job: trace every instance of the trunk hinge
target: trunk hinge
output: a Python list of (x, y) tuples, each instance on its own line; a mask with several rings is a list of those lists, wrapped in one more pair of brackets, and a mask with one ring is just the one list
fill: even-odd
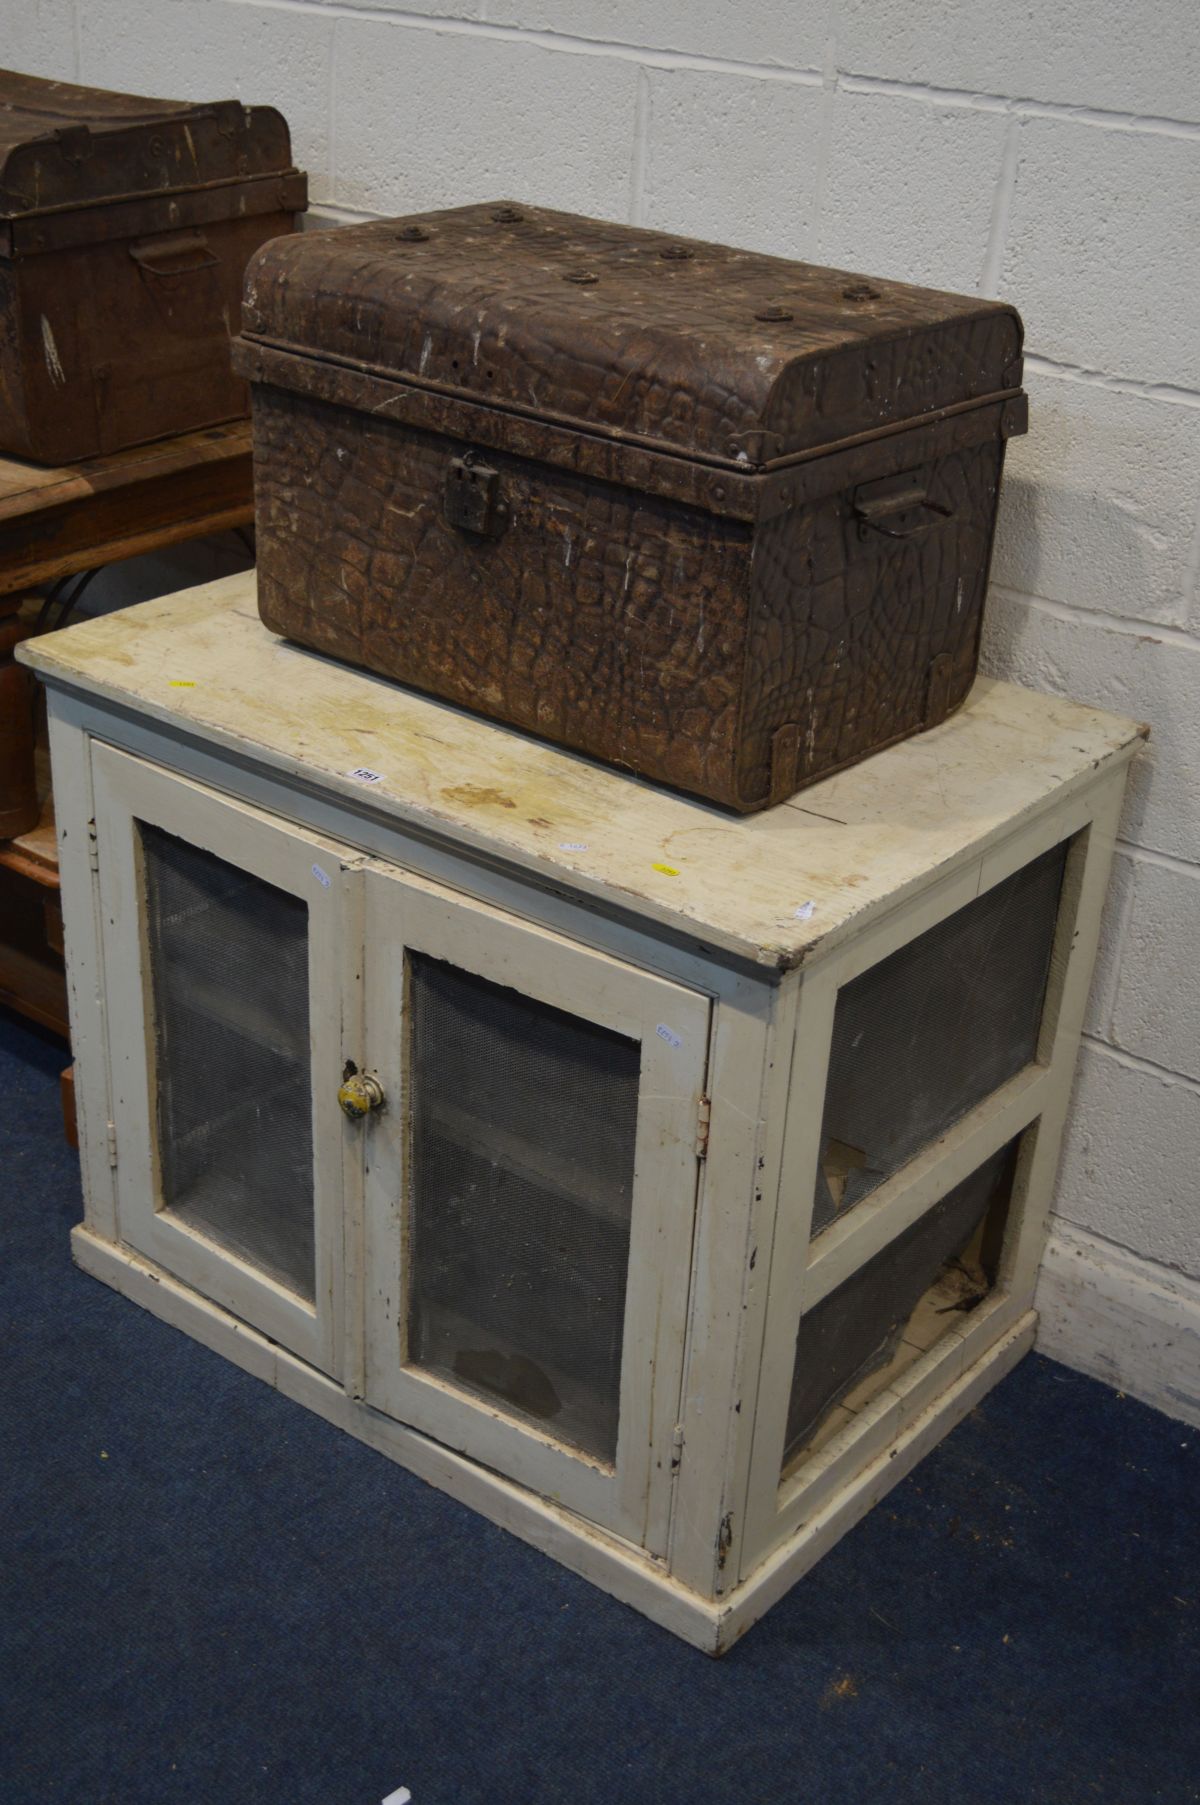
[(107, 1136), (109, 1163), (110, 1167), (115, 1169), (118, 1163), (117, 1144), (117, 1137), (115, 1124), (110, 1120), (107, 1124)]
[(94, 817), (87, 823), (89, 865), (93, 873), (99, 873), (99, 853), (96, 824)]
[(701, 1095), (698, 1104), (695, 1149), (696, 1157), (701, 1160), (706, 1159), (708, 1154), (711, 1117), (711, 1098), (707, 1095)]

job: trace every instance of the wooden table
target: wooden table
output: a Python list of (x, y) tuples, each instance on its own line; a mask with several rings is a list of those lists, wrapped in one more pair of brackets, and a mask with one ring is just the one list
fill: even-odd
[[(0, 456), (0, 597), (17, 598), (74, 574), (253, 522), (250, 423), (240, 420), (61, 468), (47, 468)], [(68, 1033), (53, 805), (47, 770), (39, 769), (40, 820), (27, 832), (0, 844), (0, 1001), (65, 1037)]]
[(41, 819), (29, 832), (0, 843), (0, 915), (4, 924), (0, 936), (0, 1000), (60, 1035), (68, 1037), (66, 987), (62, 956), (62, 928), (53, 798), (50, 792), (48, 762), (44, 750), (38, 752), (38, 785), (42, 806)]
[(240, 420), (55, 470), (0, 457), (0, 595), (36, 588), (64, 576), (249, 523), (253, 517), (250, 424)]

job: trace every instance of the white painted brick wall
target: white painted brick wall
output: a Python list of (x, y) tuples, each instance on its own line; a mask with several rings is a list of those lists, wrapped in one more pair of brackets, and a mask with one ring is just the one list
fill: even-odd
[(336, 166), (335, 197), (341, 205), (373, 212), (406, 211), (501, 196), (606, 215), (624, 216), (629, 207), (638, 79), (634, 62), (603, 56), (565, 54), (511, 37), (499, 40), (475, 34), (400, 29), (390, 22), (341, 18), (338, 23), (332, 99)]
[(1194, 1262), (1196, 1237), (1196, 1149), (1200, 1135), (1200, 1088), (1168, 1073), (1113, 1055), (1091, 1042), (1083, 1047), (1058, 1189), (1058, 1209), (1070, 1222), (1166, 1265), (1185, 1271)]
[(1143, 859), (1136, 862), (1130, 915), (1123, 942), (1108, 1037), (1124, 1051), (1200, 1082), (1200, 957), (1179, 957), (1179, 948), (1200, 950), (1200, 888), (1191, 869)]
[(1115, 129), (1059, 119), (1032, 118), (1020, 123), (1016, 173), (1009, 207), (1001, 289), (1023, 309), (1036, 333), (1037, 351), (1076, 366), (1149, 382), (1200, 388), (1200, 135)]
[(1027, 374), (1031, 419), (1030, 434), (1009, 443), (1005, 472), (1005, 493), (994, 558), (993, 581), (1026, 594), (1115, 616), (1179, 627), (1198, 626), (1195, 575), (1195, 505), (1200, 492), (1200, 410), (1035, 369)]
[(490, 22), (596, 41), (748, 64), (755, 68), (822, 69), (832, 12), (831, 0), (746, 0), (745, 5), (726, 0), (596, 0), (483, 0), (483, 13)]
[(1011, 446), (985, 647), (988, 669), (1147, 719), (1154, 730), (1125, 814), (1057, 1206), (1067, 1220), (1150, 1258), (1200, 1277), (1200, 138), (1200, 7), (1195, 0), (1064, 0), (1039, 8), (1018, 0), (524, 0), (0, 0), (0, 55), (13, 66), (148, 92), (275, 101), (287, 113), (316, 198), (335, 216), (430, 207), (503, 193), (1017, 301), (1028, 327), (1031, 435)]
[(1135, 623), (1118, 624), (992, 587), (985, 618), (984, 667), (1030, 688), (1067, 694), (1151, 723), (1152, 740), (1135, 764), (1122, 828), (1130, 844), (1200, 866), (1200, 640)]
[(1192, 120), (1197, 101), (1196, 71), (1200, 58), (1200, 12), (1187, 0), (1156, 0), (1143, 7), (1121, 0), (1057, 0), (1051, 5), (1028, 4), (1028, 0), (841, 0), (838, 24), (838, 67), (878, 78), (1003, 97)]
[(736, 168), (743, 185), (739, 241), (748, 248), (799, 257), (811, 246), (816, 218), (817, 184), (826, 103), (823, 87), (692, 69), (651, 70), (647, 82), (647, 126), (641, 223), (692, 236), (711, 237), (713, 199), (728, 183), (730, 170)]
[(905, 278), (923, 285), (974, 292), (982, 276), (989, 246), (994, 192), (1001, 173), (1010, 123), (1001, 112), (965, 107), (939, 107), (886, 92), (838, 90), (832, 97), (830, 144), (819, 232), (812, 255), (833, 266), (859, 270), (867, 263), (881, 274), (903, 271)]
[(0, 12), (3, 28), (0, 44), (0, 60), (7, 67), (50, 78), (73, 79), (76, 68), (76, 33), (73, 7), (58, 0), (24, 0), (23, 4), (6, 4)]

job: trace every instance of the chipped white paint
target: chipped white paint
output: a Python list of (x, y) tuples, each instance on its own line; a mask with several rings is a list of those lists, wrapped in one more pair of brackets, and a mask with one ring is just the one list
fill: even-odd
[(40, 321), (45, 363), (52, 382), (58, 386), (65, 386), (66, 378), (59, 357), (51, 325), (47, 317), (43, 314)]
[(636, 554), (632, 549), (627, 555), (624, 566), (624, 579), (622, 589), (622, 597), (628, 597), (633, 579), (633, 570)]
[[(33, 641), (21, 655), (49, 679), (56, 780), (68, 829), (61, 861), (85, 1135), (87, 1222), (73, 1243), (85, 1268), (710, 1651), (725, 1647), (1004, 1373), (1033, 1337), (1030, 1306), (1125, 768), (1138, 736), (1132, 723), (990, 683), (949, 723), (758, 817), (739, 821), (275, 641), (256, 616), (252, 584), (236, 579)], [(398, 1356), (406, 1288), (397, 1200), (406, 1195), (404, 1107), (347, 1130), (333, 1088), (350, 1059), (396, 1101), (408, 1088), (405, 975), (414, 950), (575, 1012), (642, 1047), (616, 1461), (607, 1465)], [(139, 918), (138, 821), (155, 822), (304, 900), (308, 911), (318, 1280), (311, 1307), (156, 1209), (151, 1010)], [(1053, 844), (1073, 835), (1038, 1060), (895, 1174), (861, 1213), (810, 1249), (807, 1231), (836, 990)], [(799, 1316), (1036, 1117), (1040, 1124), (1010, 1209), (999, 1286), (979, 1309), (944, 1330), (781, 1485), (787, 1385)], [(95, 818), (96, 863), (77, 824)], [(182, 667), (196, 687), (170, 687)]]
[[(641, 1043), (641, 1078), (633, 1164), (625, 1350), (620, 1379), (620, 1427), (612, 1465), (564, 1448), (549, 1426), (516, 1425), (484, 1400), (464, 1395), (397, 1358), (404, 1331), (401, 1308), (405, 1287), (395, 1201), (406, 1194), (408, 1141), (404, 1111), (379, 1116), (364, 1135), (363, 1232), (363, 1396), (370, 1405), (473, 1456), (484, 1465), (572, 1509), (584, 1518), (659, 1554), (665, 1552), (671, 1497), (671, 1468), (652, 1459), (673, 1425), (680, 1386), (696, 1171), (694, 1144), (710, 1022), (709, 998), (572, 941), (374, 859), (364, 866), (365, 1004), (361, 1060), (394, 1099), (404, 1096), (409, 1077), (400, 1024), (407, 1018), (410, 955), (419, 953), (499, 983)], [(656, 1023), (667, 1014), (679, 1030), (673, 1045), (656, 1035)]]
[[(311, 768), (334, 793), (361, 794), (359, 768), (376, 774), (372, 805), (397, 822), (481, 848), (513, 869), (558, 877), (607, 902), (628, 892), (630, 907), (687, 936), (771, 967), (802, 962), (926, 882), (931, 867), (958, 868), (1063, 792), (1088, 784), (1098, 770), (1125, 759), (1140, 734), (1134, 722), (989, 680), (979, 680), (965, 706), (941, 726), (803, 791), (782, 807), (739, 818), (644, 783), (390, 683), (364, 681), (351, 668), (315, 658), (268, 633), (258, 617), (253, 573), (246, 573), (25, 642), (18, 655), (47, 677), (131, 705), (148, 718), (168, 718), (206, 744), (254, 748), (257, 761), (280, 772)], [(183, 667), (197, 679), (196, 690), (167, 693), (166, 684)], [(796, 897), (815, 902), (811, 920), (792, 920)], [(588, 842), (568, 863), (557, 851), (563, 840)]]
[(723, 1654), (956, 1425), (1032, 1346), (1034, 1330), (1033, 1314), (1022, 1320), (906, 1425), (892, 1446), (882, 1450), (756, 1571), (719, 1600), (705, 1598), (674, 1579), (663, 1564), (580, 1520), (552, 1498), (537, 1496), (378, 1413), (367, 1413), (333, 1382), (141, 1258), (79, 1226), (72, 1233), (72, 1253), (79, 1267), (164, 1321), (470, 1507), (705, 1653)]

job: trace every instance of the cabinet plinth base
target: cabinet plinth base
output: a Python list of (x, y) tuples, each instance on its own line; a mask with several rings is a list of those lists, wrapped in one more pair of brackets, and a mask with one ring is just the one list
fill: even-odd
[(706, 1599), (672, 1580), (658, 1563), (547, 1499), (525, 1490), (355, 1400), (330, 1379), (144, 1259), (78, 1225), (71, 1233), (76, 1265), (159, 1318), (392, 1459), (418, 1477), (464, 1503), (696, 1647), (715, 1656), (725, 1652), (1003, 1378), (1034, 1344), (1036, 1312), (1027, 1310), (990, 1345), (891, 1442), (790, 1535), (742, 1582), (720, 1599)]

